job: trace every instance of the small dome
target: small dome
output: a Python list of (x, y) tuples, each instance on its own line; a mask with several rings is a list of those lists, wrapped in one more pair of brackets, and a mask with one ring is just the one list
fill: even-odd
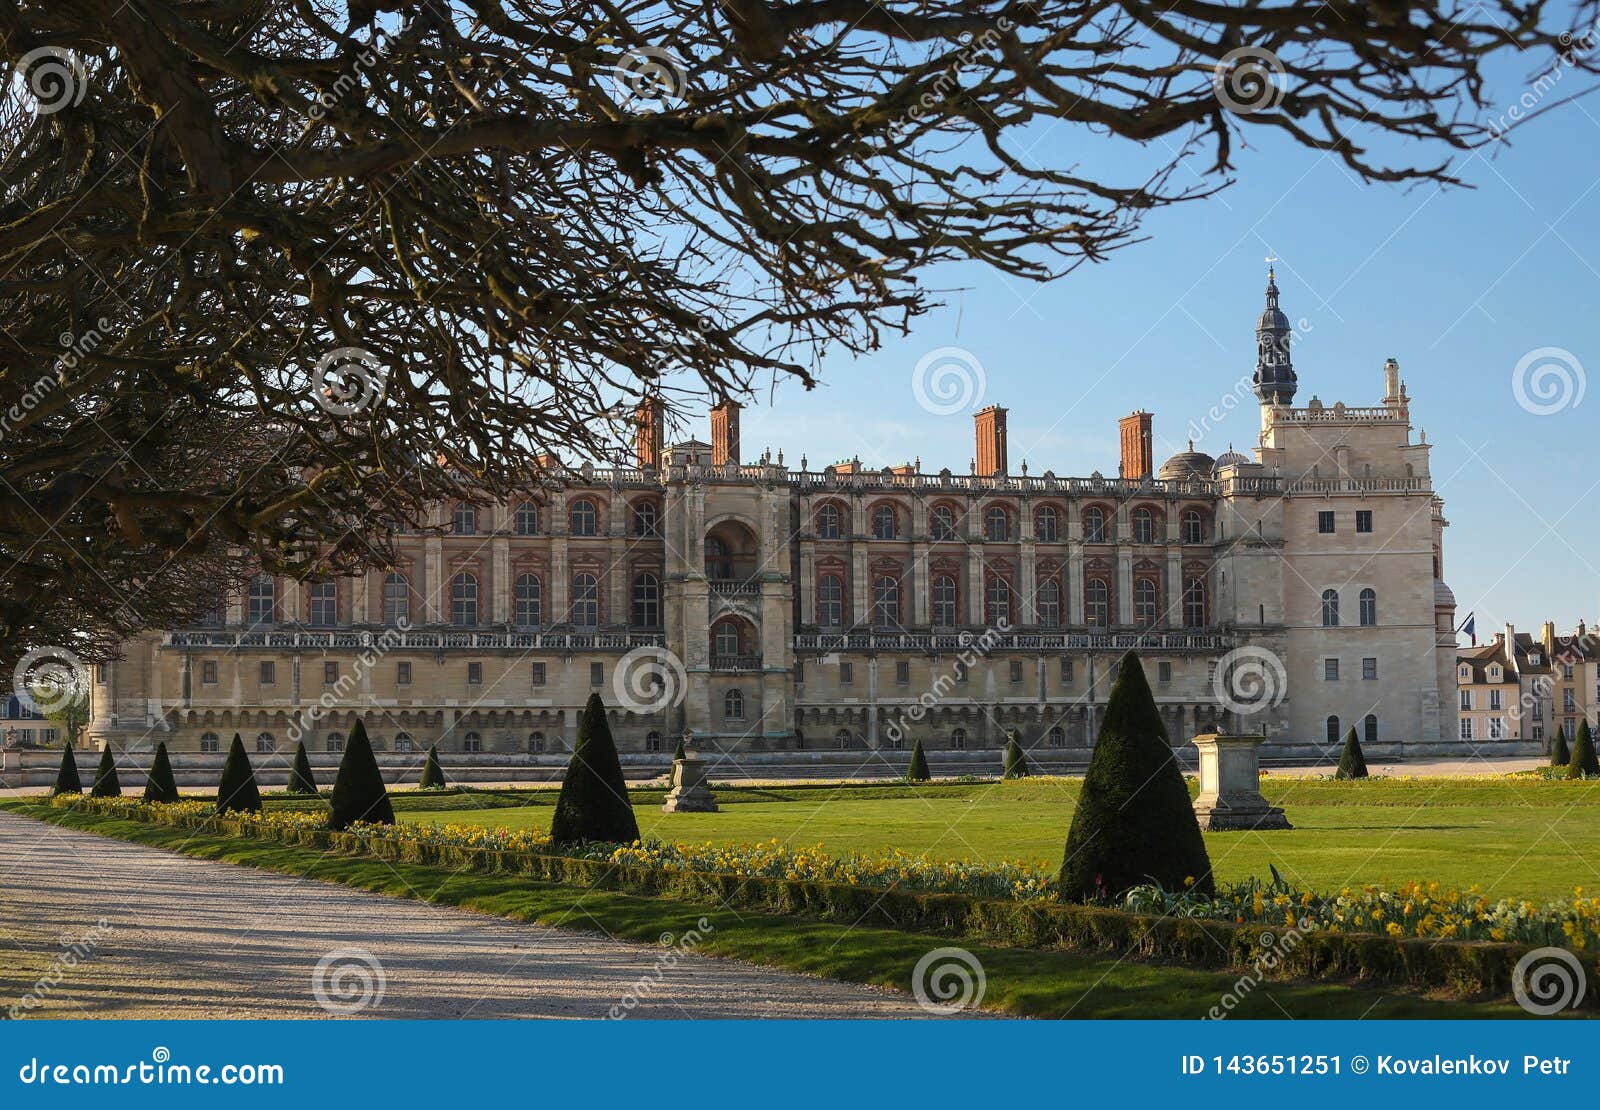
[(1292, 325), (1285, 313), (1275, 307), (1269, 307), (1259, 316), (1257, 330), (1290, 330)]
[(1452, 590), (1441, 580), (1436, 579), (1434, 584), (1435, 602), (1436, 608), (1456, 608), (1456, 599)]
[(1214, 469), (1219, 472), (1226, 467), (1249, 464), (1252, 460), (1247, 456), (1232, 450), (1230, 444), (1230, 449), (1217, 458)]
[(1177, 453), (1166, 460), (1159, 469), (1159, 477), (1164, 480), (1210, 479), (1216, 462), (1212, 457), (1202, 452), (1195, 451), (1191, 440), (1186, 451)]

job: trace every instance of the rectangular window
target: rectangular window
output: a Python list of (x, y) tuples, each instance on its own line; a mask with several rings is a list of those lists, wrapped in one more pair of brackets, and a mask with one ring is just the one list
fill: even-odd
[(337, 683), (339, 679), (339, 664), (335, 661), (325, 661), (323, 667), (323, 683), (326, 685), (332, 685)]
[(1576, 708), (1574, 691), (1571, 688), (1563, 690), (1563, 712), (1574, 712)]
[(910, 681), (910, 669), (909, 662), (905, 661), (897, 661), (895, 664), (895, 682), (899, 685), (909, 685)]
[(1356, 520), (1356, 533), (1371, 533), (1373, 530), (1373, 515), (1371, 510), (1357, 510), (1355, 514)]
[(589, 671), (589, 684), (596, 687), (604, 685), (604, 664), (596, 662), (590, 664)]
[(1015, 660), (1009, 661), (1009, 679), (1012, 684), (1020, 684), (1023, 679), (1023, 666), (1021, 661)]
[(1322, 534), (1331, 534), (1335, 532), (1335, 516), (1334, 511), (1329, 510), (1318, 511), (1318, 532)]
[(1325, 658), (1324, 663), (1324, 678), (1328, 681), (1337, 681), (1339, 678), (1339, 658)]
[(1488, 721), (1488, 739), (1493, 740), (1497, 740), (1504, 739), (1504, 720), (1500, 717), (1491, 717)]
[(839, 681), (841, 685), (849, 685), (853, 683), (853, 665), (849, 662), (840, 662), (839, 667)]
[(804, 660), (797, 659), (794, 664), (794, 669), (793, 673), (795, 685), (803, 685), (805, 680), (805, 675)]
[(1376, 680), (1378, 676), (1378, 662), (1376, 657), (1364, 657), (1362, 661), (1362, 676), (1363, 680)]
[(409, 685), (412, 680), (411, 662), (407, 661), (397, 662), (396, 675), (396, 679), (397, 685)]
[(1531, 738), (1536, 741), (1544, 740), (1544, 729), (1542, 724), (1534, 723), (1532, 726)]
[(202, 662), (202, 683), (206, 685), (215, 685), (218, 681), (218, 668), (216, 660), (206, 660)]
[(531, 685), (536, 686), (542, 686), (546, 684), (546, 664), (543, 662), (532, 662), (530, 671)]
[(969, 679), (969, 669), (965, 663), (957, 661), (954, 666), (954, 672), (957, 683), (962, 684), (966, 684)]
[(1491, 690), (1490, 695), (1489, 708), (1492, 710), (1500, 710), (1503, 708), (1502, 701), (1502, 693), (1498, 690)]
[(481, 685), (483, 681), (482, 662), (469, 662), (467, 668), (467, 681), (469, 685)]
[(261, 661), (259, 665), (259, 680), (261, 685), (271, 685), (275, 684), (275, 662), (270, 660), (265, 661)]
[(1473, 707), (1472, 691), (1468, 690), (1460, 690), (1460, 704), (1459, 708), (1464, 711), (1470, 711)]
[(97, 684), (106, 684), (108, 680), (109, 670), (108, 666), (104, 664), (97, 664), (95, 667), (95, 675)]
[(1064, 658), (1060, 660), (1060, 681), (1064, 684), (1071, 684), (1074, 680), (1073, 660)]
[(1161, 661), (1157, 663), (1158, 673), (1158, 682), (1162, 684), (1167, 684), (1171, 682), (1172, 676), (1172, 664), (1168, 661)]
[(1474, 739), (1473, 726), (1473, 718), (1462, 717), (1459, 722), (1460, 739), (1470, 741)]

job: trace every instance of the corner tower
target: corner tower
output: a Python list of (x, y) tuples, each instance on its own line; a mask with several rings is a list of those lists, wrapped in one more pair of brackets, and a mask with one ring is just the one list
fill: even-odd
[(1288, 318), (1279, 308), (1279, 290), (1275, 283), (1275, 270), (1269, 269), (1265, 308), (1258, 321), (1257, 330), (1258, 361), (1254, 377), (1255, 391), (1262, 405), (1291, 405), (1297, 388), (1297, 379), (1293, 368), (1290, 349), (1292, 328)]

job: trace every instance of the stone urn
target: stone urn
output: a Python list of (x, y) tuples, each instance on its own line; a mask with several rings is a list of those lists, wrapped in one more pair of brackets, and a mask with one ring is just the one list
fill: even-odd
[(710, 789), (708, 779), (709, 765), (697, 756), (692, 733), (685, 733), (683, 740), (684, 757), (673, 760), (670, 791), (662, 806), (663, 812), (716, 812), (719, 808)]

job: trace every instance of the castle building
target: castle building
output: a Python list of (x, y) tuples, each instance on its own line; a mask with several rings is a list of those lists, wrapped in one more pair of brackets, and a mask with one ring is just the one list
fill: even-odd
[[(670, 751), (684, 731), (730, 752), (901, 748), (918, 739), (932, 750), (997, 749), (1013, 729), (1034, 749), (1088, 749), (1121, 654), (1139, 650), (1173, 742), (1223, 726), (1265, 731), (1274, 750), (1321, 752), (1354, 726), (1368, 742), (1420, 750), (1459, 745), (1453, 598), (1442, 580), (1444, 518), (1396, 361), (1388, 360), (1377, 405), (1293, 404), (1299, 387), (1289, 350), (1291, 327), (1270, 274), (1254, 378), (1261, 434), (1252, 458), (1231, 451), (1215, 459), (1191, 446), (1154, 467), (1151, 413), (1137, 412), (1121, 421), (1118, 477), (1011, 473), (1004, 407), (976, 412), (973, 472), (838, 463), (818, 469), (739, 457), (739, 406), (726, 400), (713, 410), (711, 442), (665, 444), (659, 404), (640, 406), (633, 465), (554, 467), (511, 503), (438, 505), (432, 527), (396, 538), (397, 565), (348, 579), (300, 583), (259, 575), (204, 626), (150, 632), (94, 675), (90, 737), (122, 748), (215, 751), (239, 731), (258, 750), (336, 751), (358, 713), (380, 749), (557, 755), (571, 748), (581, 707), (593, 691), (605, 698), (623, 752)], [(1235, 683), (1243, 664), (1261, 681)]]

